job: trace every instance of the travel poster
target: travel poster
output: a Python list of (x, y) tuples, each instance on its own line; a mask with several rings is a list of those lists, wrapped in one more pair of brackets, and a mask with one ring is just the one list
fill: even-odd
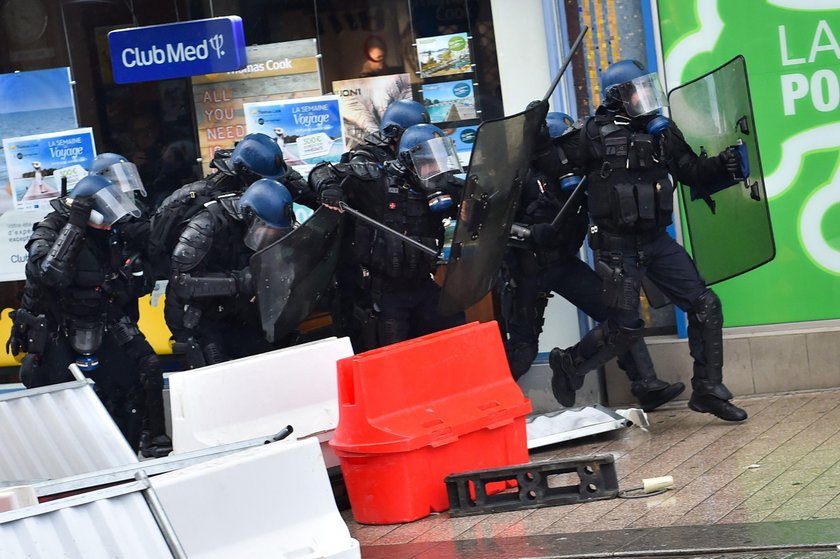
[(11, 264), (3, 266), (0, 272), (0, 281), (24, 279), (24, 265), (27, 257), (25, 246), (32, 231), (32, 225), (40, 220), (51, 210), (50, 201), (61, 195), (62, 179), (66, 178), (68, 193), (85, 176), (92, 160), (96, 155), (92, 128), (83, 128), (58, 132), (3, 139), (2, 143), (14, 209), (4, 213), (0, 221), (0, 234), (3, 241), (0, 245), (0, 261)]
[(337, 81), (333, 81), (333, 93), (339, 97), (346, 136), (345, 141), (349, 150), (363, 142), (366, 135), (378, 131), (382, 115), (390, 103), (397, 100), (412, 100), (412, 92), (409, 73), (398, 74)]
[(417, 39), (416, 44), (421, 78), (429, 78), (441, 76), (461, 74), (472, 71), (472, 63), (469, 46), (469, 41), (467, 33), (457, 33), (453, 34), (422, 38)]
[(338, 162), (345, 151), (344, 134), (338, 96), (322, 96), (312, 98), (270, 101), (257, 103), (245, 103), (243, 107), (245, 112), (245, 124), (247, 133), (263, 133), (274, 139), (282, 149), (287, 164), (299, 172), (305, 177), (316, 164), (322, 161)]
[(424, 84), (422, 91), (424, 102), (433, 123), (446, 122), (453, 122), (477, 118), (474, 86), (472, 80), (460, 80), (431, 84)]

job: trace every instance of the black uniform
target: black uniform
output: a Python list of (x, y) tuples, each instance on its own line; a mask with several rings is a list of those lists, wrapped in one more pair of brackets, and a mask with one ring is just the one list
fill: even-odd
[(211, 364), (267, 351), (273, 348), (264, 337), (256, 304), (248, 264), (253, 252), (243, 242), (248, 229), (238, 208), (239, 194), (224, 194), (209, 202), (187, 222), (172, 253), (170, 265), (171, 272), (164, 309), (164, 316), (176, 342), (195, 343), (202, 352), (205, 364)]
[[(605, 321), (609, 312), (602, 296), (601, 281), (592, 269), (578, 258), (578, 253), (588, 230), (588, 217), (585, 203), (578, 206), (573, 215), (556, 229), (549, 225), (569, 198), (572, 189), (561, 191), (560, 180), (531, 169), (525, 182), (515, 220), (531, 227), (532, 235), (527, 242), (509, 248), (505, 258), (505, 269), (508, 275), (502, 298), (507, 334), (506, 350), (513, 377), (517, 379), (526, 373), (538, 352), (538, 341), (544, 322), (544, 312), (551, 293), (557, 293), (598, 322)], [(619, 356), (618, 362), (632, 383), (631, 390), (647, 412), (676, 397), (685, 388), (681, 383), (669, 384), (657, 378), (647, 347), (642, 338), (631, 346), (630, 350)]]
[[(641, 279), (644, 274), (688, 315), (690, 352), (694, 360), (693, 395), (689, 405), (699, 411), (708, 411), (726, 419), (739, 420), (746, 418), (746, 413), (727, 402), (733, 396), (722, 382), (722, 313), (720, 299), (705, 285), (688, 253), (664, 230), (672, 221), (673, 189), (669, 173), (682, 183), (702, 190), (733, 182), (721, 157), (706, 157), (695, 154), (673, 122), (658, 136), (645, 133), (645, 118), (629, 119), (600, 107), (595, 116), (587, 120), (582, 128), (559, 138), (558, 144), (569, 160), (569, 165), (586, 173), (591, 226), (589, 242), (597, 257), (596, 271), (602, 278), (609, 318), (567, 351), (553, 350), (549, 360), (554, 371), (553, 386), (560, 396), (579, 387), (585, 374), (628, 348), (640, 337), (643, 323), (638, 313)], [(558, 177), (567, 171), (558, 157), (540, 161), (541, 169)]]
[[(399, 239), (359, 220), (354, 220), (349, 230), (349, 238), (343, 249), (339, 272), (343, 300), (354, 305), (353, 315), (362, 334), (353, 342), (356, 350), (371, 349), (464, 323), (463, 313), (441, 318), (436, 311), (441, 290), (432, 277), (436, 267), (436, 258), (409, 246)], [(443, 214), (430, 211), (426, 195), (414, 189), (408, 172), (393, 162), (382, 164), (366, 150), (360, 149), (350, 154), (342, 164), (322, 163), (312, 170), (308, 181), (320, 196), (329, 190), (339, 190), (353, 208), (435, 250), (441, 250), (444, 235)]]
[(62, 202), (54, 201), (55, 210), (35, 226), (27, 247), (26, 283), (20, 309), (15, 311), (13, 340), (26, 354), (20, 367), (21, 381), (30, 388), (73, 380), (67, 367), (82, 355), (96, 356), (99, 366), (87, 374), (95, 381), (95, 390), (130, 443), (137, 447), (144, 402), (146, 407), (147, 429), (155, 436), (165, 434), (162, 395), (163, 382), (161, 365), (153, 350), (137, 326), (138, 315), (137, 298), (152, 291), (152, 274), (146, 268), (141, 254), (148, 237), (148, 222), (136, 220), (114, 225), (109, 231), (80, 227), (68, 222), (68, 212)]

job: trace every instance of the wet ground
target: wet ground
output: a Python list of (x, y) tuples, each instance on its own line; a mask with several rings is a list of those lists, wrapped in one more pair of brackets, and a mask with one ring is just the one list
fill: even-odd
[(533, 461), (610, 453), (615, 457), (620, 489), (639, 486), (644, 478), (672, 475), (675, 481), (673, 490), (643, 499), (618, 499), (456, 518), (445, 512), (403, 525), (368, 526), (355, 523), (349, 510), (343, 512), (354, 537), (360, 541), (364, 559), (534, 558), (575, 557), (630, 557), (837, 558), (840, 539), (840, 390), (831, 390), (750, 398), (735, 401), (748, 410), (750, 417), (744, 424), (733, 424), (687, 410), (684, 403), (648, 414), (651, 425), (647, 432), (636, 427), (541, 449), (530, 454)]

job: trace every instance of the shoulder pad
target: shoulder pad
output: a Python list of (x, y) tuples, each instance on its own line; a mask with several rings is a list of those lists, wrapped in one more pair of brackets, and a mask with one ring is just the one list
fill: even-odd
[(192, 270), (201, 262), (210, 250), (216, 229), (216, 218), (208, 211), (201, 211), (192, 218), (181, 233), (171, 257), (171, 267), (174, 272), (183, 272)]
[(239, 201), (241, 197), (239, 193), (231, 193), (216, 197), (219, 204), (229, 216), (237, 220), (242, 220), (242, 215), (239, 205)]

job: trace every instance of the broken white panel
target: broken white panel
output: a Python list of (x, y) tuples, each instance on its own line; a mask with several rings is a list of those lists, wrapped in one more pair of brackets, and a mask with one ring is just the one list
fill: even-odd
[(117, 557), (125, 559), (173, 558), (173, 554), (157, 522), (141, 492), (142, 484), (134, 483), (56, 500), (45, 503), (0, 514), (0, 556), (4, 559), (55, 559), (64, 558), (109, 559)]
[(537, 448), (566, 441), (624, 428), (633, 424), (627, 418), (606, 407), (596, 405), (575, 409), (563, 410), (542, 415), (526, 417), (526, 429), (529, 449)]
[(187, 556), (193, 559), (227, 559), (235, 557), (285, 559), (358, 559), (360, 555), (359, 543), (352, 537), (336, 506), (322, 455), (316, 438), (300, 441), (283, 441), (242, 451), (212, 461), (156, 476), (150, 481)]
[(278, 432), (289, 424), (294, 428), (293, 438), (317, 436), (326, 447), (338, 422), (338, 406), (336, 361), (354, 355), (349, 338), (330, 338), (318, 341), (174, 374), (169, 377), (173, 448), (178, 453), (255, 438)]
[(136, 454), (127, 442), (93, 390), (90, 381), (76, 381), (0, 395), (0, 482), (30, 482), (35, 480), (54, 479), (105, 469), (139, 461)]

